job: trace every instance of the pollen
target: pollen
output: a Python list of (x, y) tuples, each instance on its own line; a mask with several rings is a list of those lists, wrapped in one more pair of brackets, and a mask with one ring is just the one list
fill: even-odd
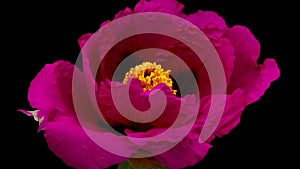
[(168, 86), (174, 95), (176, 95), (177, 90), (173, 90), (173, 82), (171, 78), (170, 77), (170, 70), (164, 70), (160, 64), (156, 64), (155, 62), (151, 63), (152, 62), (143, 62), (143, 63), (132, 68), (125, 74), (125, 77), (123, 81), (124, 84), (127, 84), (129, 79), (139, 79), (141, 82), (141, 86), (145, 92), (152, 89), (156, 86), (160, 84), (164, 84)]

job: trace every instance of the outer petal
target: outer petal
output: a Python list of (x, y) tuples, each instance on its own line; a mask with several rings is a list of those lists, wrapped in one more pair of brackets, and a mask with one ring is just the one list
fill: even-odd
[(279, 77), (279, 70), (275, 61), (271, 59), (267, 59), (262, 65), (257, 65), (257, 60), (259, 56), (260, 48), (259, 42), (255, 38), (251, 33), (246, 27), (236, 26), (226, 31), (225, 35), (234, 47), (236, 59), (235, 58), (234, 70), (230, 82), (228, 89), (229, 89), (229, 92), (232, 92), (238, 88), (242, 88), (244, 91), (244, 96), (246, 99), (247, 103), (251, 103), (259, 99), (259, 97), (263, 95), (264, 91), (269, 87), (270, 83)]
[[(194, 165), (203, 159), (211, 146), (207, 143), (198, 143), (199, 134), (202, 126), (202, 124), (196, 124), (185, 138), (174, 147), (167, 151), (161, 154), (154, 156), (155, 159), (160, 163), (166, 166), (171, 169), (183, 168)], [(152, 144), (145, 145), (142, 147), (152, 146), (153, 149), (159, 149), (167, 144), (170, 144), (170, 142), (176, 141), (176, 135), (181, 135), (181, 131), (184, 127), (185, 126), (180, 127), (175, 129), (177, 132), (174, 133), (174, 135), (169, 135), (167, 138), (163, 139), (159, 142)], [(146, 132), (135, 133), (132, 131), (128, 130), (124, 131), (131, 137), (139, 138), (150, 137), (161, 133), (165, 130), (161, 129), (152, 129)]]
[(156, 160), (160, 163), (172, 169), (178, 169), (183, 168), (194, 165), (203, 159), (211, 146), (209, 144), (205, 143), (197, 143), (199, 135), (198, 133), (192, 133), (188, 135), (188, 136), (175, 147), (168, 151), (155, 157)]
[(115, 16), (113, 20), (117, 19), (121, 17), (126, 16), (133, 13), (131, 9), (127, 7), (126, 6), (125, 10), (121, 11), (118, 12)]
[(215, 40), (216, 40), (222, 37), (223, 35), (223, 31), (226, 27), (227, 28), (226, 24), (222, 17), (220, 17), (217, 13), (210, 11), (202, 11), (200, 10), (195, 13), (188, 15), (187, 20), (199, 27), (210, 39)]
[(229, 133), (240, 121), (240, 119), (242, 112), (247, 105), (247, 104), (244, 98), (243, 97), (243, 90), (239, 89), (232, 94), (227, 96), (227, 98), (223, 114), (218, 126), (215, 131), (214, 134), (219, 137)]
[[(198, 142), (199, 134), (202, 129), (206, 116), (205, 112), (209, 107), (210, 102), (209, 101), (210, 97), (207, 96), (201, 99), (201, 106), (200, 110), (201, 114), (199, 114), (198, 118), (195, 124), (192, 124), (192, 128), (187, 134), (184, 139), (179, 142), (176, 146), (165, 152), (154, 157), (158, 162), (170, 168), (174, 169), (178, 168), (182, 168), (193, 165), (202, 160), (208, 151), (211, 146), (207, 143), (212, 139), (210, 137), (208, 142), (200, 143)], [(186, 103), (183, 106), (184, 108), (182, 112), (184, 118), (186, 117), (185, 121), (178, 126), (172, 126), (173, 132), (169, 135), (163, 136), (164, 138), (152, 145), (152, 143), (144, 146), (151, 146), (155, 149), (160, 149), (173, 142), (178, 141), (177, 138), (182, 137), (183, 133), (186, 128), (187, 124), (192, 122), (189, 119), (193, 111), (198, 112), (199, 109), (195, 110), (195, 104), (200, 100), (196, 100), (190, 99), (193, 97), (186, 97), (181, 99)], [(137, 132), (126, 130), (125, 131), (128, 136), (140, 138), (154, 136), (161, 133), (165, 131), (165, 129), (159, 128), (155, 128), (144, 132)]]
[[(203, 31), (207, 37), (211, 40), (212, 43), (215, 47), (223, 64), (225, 73), (226, 75), (226, 79), (228, 83), (232, 73), (234, 65), (234, 58), (235, 60), (234, 52), (233, 48), (231, 44), (227, 39), (223, 37), (223, 33), (227, 26), (225, 22), (222, 17), (220, 17), (217, 13), (210, 11), (202, 11), (200, 10), (195, 13), (188, 15), (187, 20), (196, 25), (199, 29)], [(200, 72), (199, 76), (201, 88), (210, 88), (209, 81), (207, 75)], [(207, 89), (203, 90), (206, 91), (210, 91)]]
[[(225, 75), (227, 85), (229, 84), (230, 80), (234, 67), (235, 56), (234, 55), (234, 49), (230, 42), (226, 39), (225, 38), (221, 38), (218, 40), (218, 44), (217, 46), (214, 42), (214, 46), (222, 63), (223, 68)], [(204, 96), (208, 94), (212, 94), (210, 93), (211, 87), (210, 80), (208, 74), (205, 70), (205, 66), (199, 65), (198, 68), (197, 76), (199, 89), (201, 93), (202, 96)]]
[(78, 39), (78, 43), (81, 49), (82, 49), (84, 45), (92, 35), (92, 33), (87, 33), (83, 35)]
[[(193, 165), (202, 160), (208, 151), (211, 146), (208, 143), (213, 139), (215, 135), (220, 137), (226, 134), (231, 130), (239, 123), (241, 114), (244, 108), (247, 104), (243, 98), (243, 90), (237, 90), (231, 95), (227, 95), (226, 102), (222, 116), (216, 127), (215, 131), (212, 134), (203, 144), (198, 142), (200, 132), (204, 132), (203, 127), (207, 119), (208, 112), (210, 109), (210, 102), (211, 96), (206, 96), (201, 99), (201, 104), (200, 113), (197, 120), (195, 124), (187, 136), (180, 143), (170, 150), (160, 155), (156, 156), (156, 160), (170, 168), (182, 168)], [(175, 159), (181, 159), (179, 160), (173, 160)]]
[[(226, 96), (226, 102), (222, 116), (222, 117), (217, 125), (213, 135), (208, 138), (203, 144), (198, 142), (200, 132), (204, 132), (203, 127), (207, 119), (208, 112), (210, 109), (210, 102), (211, 96), (206, 96), (201, 99), (201, 104), (200, 113), (197, 120), (195, 124), (187, 136), (180, 143), (170, 150), (162, 154), (154, 157), (156, 160), (170, 168), (182, 168), (193, 165), (202, 160), (208, 151), (211, 146), (208, 143), (213, 139), (215, 135), (220, 137), (226, 134), (231, 130), (239, 123), (241, 114), (246, 105), (246, 102), (243, 98), (243, 90), (238, 89), (233, 94)], [(181, 159), (179, 160), (173, 160), (175, 159)]]
[[(202, 143), (198, 142), (199, 138), (199, 135), (203, 127), (203, 124), (200, 119), (205, 119), (206, 115), (201, 113), (199, 117), (194, 125), (187, 135), (181, 142), (171, 149), (166, 152), (159, 155), (155, 156), (155, 159), (162, 164), (172, 169), (183, 168), (194, 165), (203, 159), (211, 146), (209, 142), (212, 138), (211, 139), (210, 137), (208, 141)], [(200, 112), (201, 112), (208, 106), (207, 103), (205, 105), (201, 106)]]
[(161, 12), (176, 15), (180, 17), (186, 17), (186, 15), (182, 13), (182, 9), (184, 8), (184, 5), (181, 4), (175, 0), (152, 0), (148, 2), (145, 0), (141, 0), (141, 1), (137, 3), (134, 9), (135, 14), (136, 13), (141, 12)]
[(68, 117), (62, 117), (53, 122), (49, 122), (45, 129), (45, 133), (44, 135), (47, 140), (48, 145), (51, 150), (67, 164), (77, 169), (87, 169), (85, 168), (94, 169), (105, 168), (111, 165), (119, 163), (127, 159), (117, 156), (108, 152), (104, 150), (92, 141), (86, 134), (83, 130), (78, 122), (74, 118)]
[[(70, 64), (69, 62), (63, 61), (58, 61), (52, 64), (47, 64), (37, 75), (30, 84), (28, 93), (28, 97), (31, 107), (38, 109), (47, 117), (52, 111), (68, 112), (72, 114), (67, 114), (63, 113), (62, 115), (71, 115), (74, 113), (71, 113), (73, 109), (72, 100), (72, 74), (74, 69), (74, 65)], [(42, 114), (38, 114), (39, 116)]]
[(229, 84), (229, 81), (233, 71), (234, 67), (234, 62), (235, 58), (234, 53), (234, 49), (230, 42), (226, 39), (224, 38), (222, 38), (218, 40), (219, 45), (214, 44), (221, 60), (225, 73), (227, 84)]

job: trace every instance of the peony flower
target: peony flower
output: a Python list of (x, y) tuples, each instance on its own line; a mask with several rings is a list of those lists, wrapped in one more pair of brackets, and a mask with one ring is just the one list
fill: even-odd
[[(118, 44), (106, 54), (98, 68), (91, 58), (83, 53), (82, 60), (83, 69), (74, 64), (61, 60), (45, 66), (31, 82), (28, 93), (28, 99), (34, 111), (19, 110), (32, 117), (39, 122), (39, 131), (43, 130), (49, 147), (52, 151), (68, 165), (80, 169), (105, 168), (115, 164), (122, 166), (130, 164), (132, 168), (140, 168), (142, 163), (149, 167), (166, 168), (183, 168), (194, 165), (203, 159), (211, 147), (210, 143), (216, 136), (221, 137), (227, 134), (239, 123), (241, 114), (246, 106), (258, 100), (268, 88), (271, 82), (279, 78), (279, 70), (276, 63), (273, 59), (267, 59), (261, 64), (257, 65), (260, 49), (259, 43), (247, 28), (243, 26), (228, 27), (223, 19), (213, 11), (198, 11), (192, 14), (185, 14), (181, 11), (185, 6), (173, 0), (153, 0), (149, 1), (141, 0), (132, 11), (128, 8), (116, 14), (114, 20), (135, 14), (149, 12), (163, 13), (178, 17), (191, 23), (204, 33), (216, 51), (224, 69), (226, 91), (215, 93), (211, 90), (212, 84), (208, 73), (205, 69), (205, 61), (194, 58), (194, 54), (183, 44), (177, 40), (165, 36), (149, 34), (135, 36), (126, 39)], [(196, 85), (192, 85), (189, 81), (184, 80), (183, 88), (188, 88), (186, 92), (181, 91), (175, 77), (187, 78), (187, 68), (178, 64), (178, 60), (167, 57), (159, 52), (151, 53), (157, 57), (135, 56), (131, 62), (136, 66), (129, 67), (122, 76), (114, 78), (114, 72), (122, 61), (130, 54), (139, 50), (153, 47), (158, 47), (176, 53), (189, 67), (196, 79)], [(172, 143), (169, 149), (161, 153), (154, 154), (144, 158), (135, 158), (136, 149), (129, 147), (127, 151), (134, 156), (128, 157), (112, 152), (101, 146), (87, 133), (87, 128), (92, 133), (102, 132), (102, 137), (97, 139), (114, 138), (124, 139), (127, 144), (133, 143), (141, 147), (148, 147), (155, 152)], [(212, 134), (205, 140), (199, 141), (199, 136), (209, 115), (210, 107), (214, 95), (223, 96), (226, 100), (220, 119)], [(115, 105), (116, 101), (125, 113), (132, 113), (125, 101), (127, 89), (133, 106), (140, 111), (147, 111), (152, 105), (159, 105), (163, 101), (161, 94), (163, 92), (166, 102), (162, 115), (152, 121), (147, 121), (162, 107), (155, 107), (141, 117), (135, 117), (146, 121), (143, 123), (136, 122), (124, 117)], [(97, 52), (106, 47), (89, 42), (96, 33), (87, 33), (79, 38), (78, 42), (82, 51), (87, 51), (91, 48)], [(167, 131), (170, 126), (174, 127), (173, 133), (161, 140), (144, 143), (129, 138), (145, 138), (155, 136)], [(83, 122), (77, 113), (78, 109), (84, 110), (86, 114)], [(97, 67), (97, 73), (94, 79), (90, 77), (93, 73), (84, 70), (90, 70)], [(196, 112), (195, 120), (188, 131), (186, 127), (193, 120), (192, 112)], [(181, 112), (183, 117), (175, 126), (172, 126)], [(100, 25), (102, 29), (113, 21), (106, 21)], [(92, 95), (96, 95), (96, 104), (90, 102)], [(126, 147), (126, 145), (114, 145), (116, 150)], [(87, 84), (92, 84), (94, 91), (87, 90)], [(115, 37), (117, 33), (112, 31), (108, 38)], [(113, 132), (108, 130), (108, 125), (120, 133)], [(183, 132), (187, 131), (186, 135), (182, 139), (178, 140)], [(96, 108), (101, 109), (101, 114), (97, 114)], [(76, 86), (74, 86), (74, 74), (78, 75), (75, 79)], [(75, 106), (75, 102), (80, 102), (80, 105)], [(115, 98), (112, 89), (117, 93)], [(150, 59), (143, 63), (142, 59)], [(83, 123), (89, 126), (84, 128)], [(173, 66), (172, 70), (166, 69)], [(195, 106), (200, 102), (200, 107)], [(192, 93), (197, 90), (200, 93)], [(128, 159), (129, 163), (123, 162)]]

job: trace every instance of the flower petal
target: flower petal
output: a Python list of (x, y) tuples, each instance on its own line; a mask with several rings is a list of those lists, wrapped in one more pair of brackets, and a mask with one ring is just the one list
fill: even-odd
[(270, 83), (279, 77), (279, 70), (275, 61), (271, 59), (266, 59), (262, 65), (257, 65), (257, 60), (259, 56), (260, 51), (260, 47), (259, 43), (251, 33), (246, 27), (238, 26), (234, 26), (233, 28), (227, 29), (225, 35), (232, 44), (234, 48), (236, 57), (234, 67), (233, 73), (228, 88), (229, 92), (231, 93), (238, 88), (244, 89), (244, 96), (246, 99), (247, 103), (251, 103), (259, 99), (263, 94), (268, 87), (269, 87)]
[[(234, 65), (234, 61), (235, 57), (234, 54), (234, 50), (231, 44), (227, 39), (223, 37), (223, 33), (227, 26), (225, 22), (222, 17), (220, 17), (217, 13), (210, 11), (202, 11), (200, 10), (195, 13), (188, 15), (187, 20), (196, 25), (199, 29), (203, 31), (205, 35), (209, 38), (216, 49), (222, 62), (227, 82), (228, 84), (232, 73)], [(201, 86), (200, 90), (202, 91), (201, 95), (206, 95), (210, 90), (209, 79), (206, 72), (204, 71), (199, 71), (199, 85)]]
[(185, 5), (181, 4), (175, 0), (150, 0), (148, 3), (146, 0), (142, 0), (138, 2), (135, 7), (134, 10), (135, 13), (144, 12), (161, 12), (175, 15), (181, 17), (186, 17), (186, 15), (182, 13), (182, 8), (183, 10), (184, 6)]
[[(191, 130), (187, 136), (178, 144), (174, 147), (166, 152), (159, 155), (155, 156), (155, 159), (160, 163), (168, 167), (169, 168), (175, 169), (184, 168), (188, 166), (193, 166), (204, 158), (208, 151), (211, 146), (207, 143), (200, 143), (198, 142), (199, 136), (199, 131), (202, 127), (198, 125), (195, 125)], [(176, 159), (180, 159), (181, 160), (176, 160)]]
[(52, 64), (47, 64), (37, 75), (32, 81), (29, 88), (28, 94), (28, 98), (32, 108), (36, 108), (42, 112), (47, 116), (50, 112), (54, 111), (67, 112), (72, 112), (73, 108), (72, 101), (72, 77), (74, 66), (68, 62), (64, 61), (58, 61)]
[[(145, 147), (149, 147), (156, 152), (156, 150), (161, 150), (175, 143), (180, 142), (172, 148), (167, 151), (162, 153), (155, 156), (154, 157), (158, 162), (170, 168), (182, 168), (193, 165), (202, 160), (208, 151), (211, 146), (207, 142), (201, 143), (198, 142), (200, 132), (203, 126), (203, 123), (196, 122), (195, 124), (192, 124), (193, 112), (199, 112), (195, 105), (199, 100), (191, 96), (187, 96), (181, 100), (185, 103), (183, 103), (180, 116), (185, 118), (181, 122), (180, 120), (179, 124), (173, 125), (171, 130), (166, 135), (166, 128), (161, 128), (157, 127), (149, 130), (145, 132), (135, 132), (131, 130), (125, 130), (125, 132), (128, 136), (138, 138), (152, 137), (162, 133), (161, 139), (154, 142), (150, 142), (141, 146)], [(182, 141), (177, 138), (181, 138), (184, 137)], [(207, 106), (203, 106), (202, 108), (207, 108)], [(206, 117), (198, 116), (204, 119)], [(202, 104), (206, 105), (207, 101)], [(135, 144), (141, 144), (140, 142)], [(188, 131), (186, 134), (186, 130)], [(181, 160), (174, 160), (179, 159)]]
[(49, 148), (68, 165), (69, 165), (77, 169), (85, 169), (87, 168), (92, 169), (105, 168), (123, 161), (127, 159), (110, 153), (104, 150), (92, 141), (86, 134), (77, 121), (70, 117), (61, 117), (57, 118), (55, 122), (49, 122), (45, 127), (45, 131), (44, 135), (47, 141)]
[(126, 16), (133, 13), (131, 9), (127, 7), (126, 6), (125, 10), (119, 11), (115, 16), (113, 20), (120, 18), (124, 16)]
[[(219, 121), (215, 121), (216, 117), (210, 117), (215, 120), (211, 122), (218, 122), (215, 127), (216, 127), (212, 135), (207, 138), (204, 142), (198, 142), (199, 138), (201, 132), (203, 132), (204, 126), (207, 120), (208, 112), (210, 111), (211, 101), (211, 96), (206, 96), (201, 99), (201, 105), (199, 113), (200, 113), (195, 124), (188, 134), (180, 143), (170, 150), (162, 154), (155, 157), (158, 162), (165, 165), (170, 168), (182, 168), (193, 165), (202, 160), (208, 151), (211, 145), (207, 144), (214, 139), (214, 135), (220, 137), (226, 134), (236, 126), (239, 122), (242, 111), (246, 105), (246, 103), (242, 96), (243, 92), (242, 90), (238, 90), (233, 94), (227, 96), (223, 114)], [(214, 125), (210, 126), (214, 128)], [(181, 159), (179, 160), (173, 160), (175, 159)]]
[[(202, 124), (196, 124), (190, 131), (187, 136), (176, 145), (172, 148), (167, 151), (162, 153), (155, 156), (154, 157), (159, 163), (173, 169), (182, 168), (193, 165), (202, 160), (208, 151), (211, 146), (207, 143), (199, 143), (198, 141), (199, 137), (199, 133), (202, 127)], [(181, 126), (177, 128), (173, 128), (175, 132), (167, 135), (164, 135), (162, 139), (154, 143), (153, 142), (140, 146), (143, 147), (147, 147), (151, 146), (150, 150), (154, 151), (163, 149), (171, 144), (177, 143), (178, 137), (182, 137), (182, 130), (186, 130), (185, 126)], [(154, 136), (160, 134), (166, 130), (157, 128), (156, 129), (152, 129), (146, 132), (134, 132), (130, 130), (125, 131), (128, 136), (138, 138), (145, 138)], [(179, 158), (181, 160), (175, 160)], [(140, 144), (136, 143), (138, 145)]]
[(222, 17), (220, 17), (217, 13), (210, 11), (204, 11), (198, 10), (197, 12), (192, 14), (188, 15), (187, 20), (196, 25), (200, 29), (212, 40), (216, 40), (222, 37), (223, 35), (223, 30), (228, 27)]
[[(227, 86), (229, 84), (230, 80), (234, 67), (235, 56), (234, 53), (234, 49), (230, 42), (226, 39), (225, 38), (221, 38), (218, 40), (218, 44), (217, 46), (214, 42), (214, 46), (222, 63), (222, 68), (225, 74), (226, 82)], [(205, 96), (210, 94), (212, 85), (211, 87), (210, 81), (207, 70), (206, 70), (205, 66), (200, 66), (199, 64), (198, 69), (197, 75), (199, 90), (202, 98), (202, 96)], [(215, 89), (217, 87), (219, 86), (214, 84)]]
[(112, 86), (111, 82), (107, 81), (105, 82), (101, 82), (99, 89), (99, 94), (97, 99), (98, 105), (103, 117), (104, 117), (107, 122), (108, 123), (112, 126), (123, 125), (129, 125), (130, 123), (130, 121), (121, 115), (118, 111), (114, 105), (114, 103), (113, 99), (111, 95), (111, 86)]
[(227, 95), (226, 100), (226, 102), (222, 116), (218, 125), (215, 131), (214, 130), (214, 135), (220, 137), (224, 135), (229, 133), (240, 121), (240, 119), (242, 112), (247, 105), (247, 104), (244, 98), (243, 97), (243, 90), (239, 89), (232, 94), (231, 95)]
[[(146, 130), (150, 128), (167, 128), (173, 123), (177, 116), (180, 106), (180, 99), (173, 95), (170, 90), (166, 85), (162, 84), (156, 86), (153, 90), (160, 90), (164, 92), (166, 96), (167, 102), (166, 106), (163, 113), (158, 118), (153, 121), (149, 123), (138, 123), (132, 122), (127, 119), (122, 115), (120, 113), (115, 106), (115, 103), (122, 107), (122, 111), (128, 110), (128, 105), (124, 101), (128, 93), (126, 85), (118, 82), (111, 82), (102, 82), (100, 88), (99, 93), (98, 104), (100, 108), (102, 114), (110, 125), (123, 125), (128, 127), (133, 126), (137, 130)], [(129, 95), (130, 100), (133, 107), (140, 111), (147, 111), (150, 107), (149, 97), (151, 93), (151, 90), (144, 92), (140, 86), (140, 80), (133, 79), (130, 84)], [(153, 99), (155, 101), (154, 105), (160, 106), (161, 98)], [(112, 87), (118, 96), (113, 99), (117, 100), (113, 100), (111, 92)], [(145, 119), (149, 116), (151, 119), (154, 112), (147, 112), (151, 114), (144, 114), (143, 117)], [(161, 96), (156, 96), (152, 95), (152, 97), (159, 97)], [(134, 114), (131, 115), (134, 116)]]
[(83, 34), (78, 40), (78, 43), (81, 49), (82, 49), (84, 45), (92, 35), (92, 33), (85, 33), (87, 34)]
[(223, 66), (224, 71), (226, 78), (227, 85), (228, 85), (234, 68), (235, 55), (234, 54), (234, 49), (230, 42), (226, 39), (224, 38), (220, 38), (218, 41), (218, 43), (219, 45), (214, 44), (220, 58)]

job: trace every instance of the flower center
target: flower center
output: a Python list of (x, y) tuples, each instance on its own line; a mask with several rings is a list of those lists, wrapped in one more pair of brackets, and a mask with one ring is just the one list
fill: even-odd
[(170, 77), (170, 70), (164, 71), (164, 69), (162, 69), (161, 65), (154, 63), (147, 62), (143, 62), (143, 63), (132, 68), (125, 75), (125, 77), (123, 81), (124, 84), (127, 84), (128, 80), (131, 78), (139, 79), (141, 81), (141, 85), (144, 91), (150, 90), (152, 89), (159, 84), (165, 83), (170, 89), (175, 96), (177, 91), (178, 90), (173, 90), (173, 82), (171, 78)]

